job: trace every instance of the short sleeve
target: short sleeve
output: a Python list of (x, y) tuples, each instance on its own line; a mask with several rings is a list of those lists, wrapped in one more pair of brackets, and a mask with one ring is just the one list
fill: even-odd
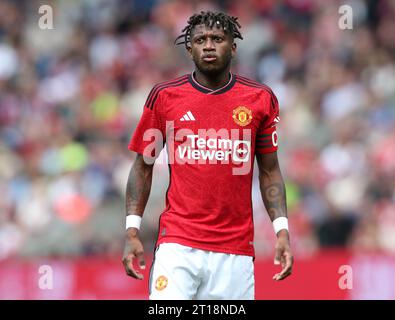
[(163, 123), (162, 116), (163, 104), (160, 92), (155, 92), (155, 86), (151, 91), (146, 101), (142, 115), (129, 143), (128, 149), (148, 157), (157, 158), (163, 148), (165, 141), (165, 130), (162, 123)]
[(277, 123), (280, 121), (279, 112), (279, 108), (278, 101), (274, 93), (270, 90), (265, 96), (264, 101), (264, 115), (262, 118), (256, 137), (256, 145), (255, 149), (256, 153), (261, 154), (270, 153), (274, 152), (278, 150), (278, 136), (276, 128)]

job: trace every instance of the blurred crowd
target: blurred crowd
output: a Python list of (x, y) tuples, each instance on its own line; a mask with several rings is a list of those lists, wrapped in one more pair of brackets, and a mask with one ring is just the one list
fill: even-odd
[[(244, 40), (238, 41), (238, 53), (232, 71), (271, 86), (279, 99), (281, 120), (278, 127), (280, 140), (279, 158), (285, 180), (293, 250), (297, 257), (312, 255), (321, 248), (346, 248), (360, 252), (395, 252), (395, 2), (390, 0), (375, 1), (259, 0), (227, 1), (143, 0), (19, 1), (1, 0), (0, 8), (0, 260), (15, 257), (101, 255), (120, 256), (123, 246), (125, 217), (124, 198), (127, 178), (134, 156), (126, 147), (142, 112), (145, 99), (154, 84), (190, 72), (193, 66), (183, 47), (173, 44), (191, 14), (203, 10), (222, 10), (239, 17)], [(168, 166), (160, 161), (155, 167), (152, 192), (143, 221), (142, 235), (147, 253), (153, 248), (168, 181)], [(259, 258), (273, 256), (274, 232), (262, 202), (255, 173), (253, 195), (256, 251)], [(41, 29), (39, 8), (43, 3), (53, 7), (53, 29)], [(340, 29), (339, 24), (339, 7), (344, 3), (352, 8), (352, 29)]]

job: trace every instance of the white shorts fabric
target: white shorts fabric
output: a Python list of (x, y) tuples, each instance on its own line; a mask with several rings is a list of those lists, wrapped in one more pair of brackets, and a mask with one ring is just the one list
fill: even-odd
[(150, 274), (149, 287), (150, 293), (149, 300), (254, 300), (254, 269), (253, 258), (250, 256), (221, 253), (197, 249), (185, 246), (175, 243), (163, 243), (157, 248)]

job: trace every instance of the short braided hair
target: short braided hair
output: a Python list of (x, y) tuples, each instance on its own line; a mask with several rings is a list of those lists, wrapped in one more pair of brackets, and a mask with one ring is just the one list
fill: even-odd
[(234, 38), (243, 39), (243, 38), (239, 30), (241, 26), (238, 21), (238, 17), (230, 16), (222, 12), (202, 11), (200, 12), (202, 13), (193, 15), (188, 19), (187, 26), (182, 30), (182, 34), (176, 38), (175, 43), (176, 45), (185, 44), (186, 48), (188, 48), (190, 43), (192, 30), (198, 25), (203, 24), (212, 29), (215, 23), (217, 27), (222, 27), (225, 33), (230, 33)]

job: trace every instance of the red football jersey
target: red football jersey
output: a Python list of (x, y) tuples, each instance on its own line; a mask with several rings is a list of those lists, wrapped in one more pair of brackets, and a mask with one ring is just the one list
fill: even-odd
[(166, 206), (161, 216), (157, 243), (173, 242), (199, 249), (228, 253), (254, 256), (254, 235), (251, 194), (254, 159), (255, 153), (268, 153), (277, 151), (277, 139), (276, 124), (279, 120), (279, 109), (277, 99), (269, 87), (238, 75), (230, 74), (228, 83), (220, 89), (212, 90), (197, 83), (192, 73), (154, 86), (147, 99), (142, 116), (130, 142), (129, 149), (148, 157), (157, 157), (166, 143), (170, 174), (170, 181), (166, 197)]

